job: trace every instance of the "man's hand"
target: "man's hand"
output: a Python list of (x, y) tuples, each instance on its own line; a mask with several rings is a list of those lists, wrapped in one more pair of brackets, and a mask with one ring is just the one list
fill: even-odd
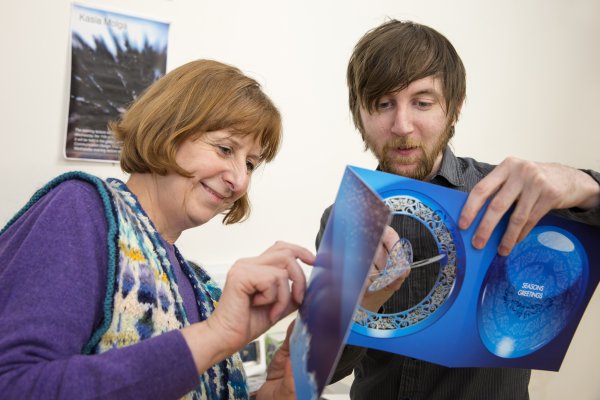
[(469, 227), (487, 200), (492, 199), (473, 236), (472, 243), (474, 247), (480, 249), (484, 247), (496, 226), (506, 212), (514, 205), (514, 209), (512, 213), (498, 249), (498, 255), (507, 256), (515, 245), (526, 236), (542, 217), (551, 210), (577, 207), (583, 209), (589, 209), (600, 205), (600, 185), (586, 173), (570, 167), (552, 163), (539, 163), (510, 157), (505, 160), (473, 188), (463, 208), (458, 226), (463, 230)]
[(295, 392), (295, 387), (293, 377), (293, 372), (290, 357), (289, 341), (295, 322), (294, 320), (288, 327), (285, 340), (281, 346), (274, 355), (268, 369), (266, 381), (257, 392), (256, 397), (257, 400), (273, 400), (296, 399)]
[[(369, 278), (366, 282), (367, 287), (372, 283), (386, 266), (390, 251), (393, 247), (400, 239), (397, 233), (393, 228), (386, 225), (382, 238), (375, 255), (373, 263), (369, 272)], [(366, 309), (373, 312), (377, 312), (381, 307), (392, 295), (396, 291), (400, 288), (404, 281), (410, 273), (410, 268), (389, 285), (377, 291), (373, 292), (366, 290), (360, 305)]]

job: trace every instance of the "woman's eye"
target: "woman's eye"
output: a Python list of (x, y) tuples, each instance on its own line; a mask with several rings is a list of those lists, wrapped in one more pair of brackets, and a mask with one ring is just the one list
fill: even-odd
[(256, 166), (252, 161), (247, 161), (246, 163), (247, 169), (249, 172), (253, 172), (255, 170)]
[(218, 151), (224, 155), (228, 155), (227, 156), (232, 154), (233, 152), (233, 151), (230, 147), (218, 145), (217, 148), (220, 150)]

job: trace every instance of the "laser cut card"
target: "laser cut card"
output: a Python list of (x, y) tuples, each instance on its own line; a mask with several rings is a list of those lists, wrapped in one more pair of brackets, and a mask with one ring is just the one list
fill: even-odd
[(401, 215), (415, 220), (426, 228), (443, 257), (439, 262), (436, 279), (427, 296), (408, 309), (388, 314), (370, 313), (360, 309), (355, 316), (347, 343), (396, 353), (451, 367), (510, 367), (549, 370), (558, 370), (586, 307), (598, 284), (600, 274), (599, 229), (550, 214), (544, 217), (524, 240), (519, 243), (507, 257), (498, 257), (496, 250), (507, 223), (508, 215), (504, 218), (483, 250), (471, 247), (471, 239), (483, 211), (468, 230), (459, 230), (457, 221), (467, 197), (466, 193), (382, 172), (350, 167), (377, 194), (394, 215)]
[[(291, 337), (291, 357), (298, 399), (318, 399), (334, 370), (344, 345), (349, 344), (391, 352), (451, 367), (507, 367), (550, 370), (559, 369), (580, 320), (600, 279), (600, 229), (552, 215), (545, 216), (525, 239), (516, 246), (508, 257), (497, 256), (496, 249), (506, 226), (507, 217), (501, 221), (484, 249), (478, 250), (471, 246), (471, 240), (484, 209), (468, 230), (459, 230), (457, 221), (467, 197), (466, 193), (388, 173), (347, 166), (321, 242), (306, 294)], [(388, 314), (370, 313), (357, 305), (367, 286), (368, 272), (385, 225), (398, 216), (406, 218), (423, 227), (435, 244), (438, 254), (427, 255), (431, 259), (413, 262), (409, 243), (401, 242), (400, 259), (407, 266), (435, 262), (435, 278), (428, 294), (408, 309)]]

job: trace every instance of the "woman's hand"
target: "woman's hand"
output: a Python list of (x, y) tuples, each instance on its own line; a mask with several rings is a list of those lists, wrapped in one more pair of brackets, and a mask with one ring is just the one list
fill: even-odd
[(306, 288), (306, 278), (298, 260), (310, 265), (314, 262), (315, 255), (303, 247), (283, 242), (277, 242), (258, 257), (239, 259), (229, 271), (220, 301), (214, 313), (206, 322), (211, 330), (219, 333), (221, 344), (231, 353), (237, 351), (264, 332), (275, 323), (297, 309), (302, 302)]

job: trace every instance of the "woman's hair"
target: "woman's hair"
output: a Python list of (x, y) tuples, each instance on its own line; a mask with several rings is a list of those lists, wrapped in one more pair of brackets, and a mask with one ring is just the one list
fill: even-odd
[(455, 123), (466, 94), (466, 73), (462, 62), (456, 51), (447, 38), (432, 28), (409, 21), (390, 20), (368, 32), (362, 37), (355, 47), (349, 62), (347, 72), (347, 82), (349, 90), (349, 104), (354, 123), (364, 138), (364, 129), (360, 115), (360, 107), (373, 113), (376, 102), (384, 96), (408, 87), (412, 82), (430, 76), (441, 78), (449, 124)]
[[(183, 142), (190, 138), (197, 138), (208, 132), (227, 129), (234, 134), (255, 136), (261, 147), (261, 161), (271, 161), (277, 153), (282, 137), (282, 126), (280, 113), (255, 80), (246, 76), (238, 68), (211, 60), (197, 60), (176, 68), (151, 85), (138, 99), (131, 104), (120, 120), (109, 123), (109, 128), (122, 146), (120, 157), (121, 168), (127, 173), (154, 173), (162, 175), (174, 172), (187, 177), (193, 176), (176, 163), (176, 153)], [(223, 222), (229, 224), (240, 222), (248, 217), (250, 210), (249, 200), (246, 193), (225, 214)]]

